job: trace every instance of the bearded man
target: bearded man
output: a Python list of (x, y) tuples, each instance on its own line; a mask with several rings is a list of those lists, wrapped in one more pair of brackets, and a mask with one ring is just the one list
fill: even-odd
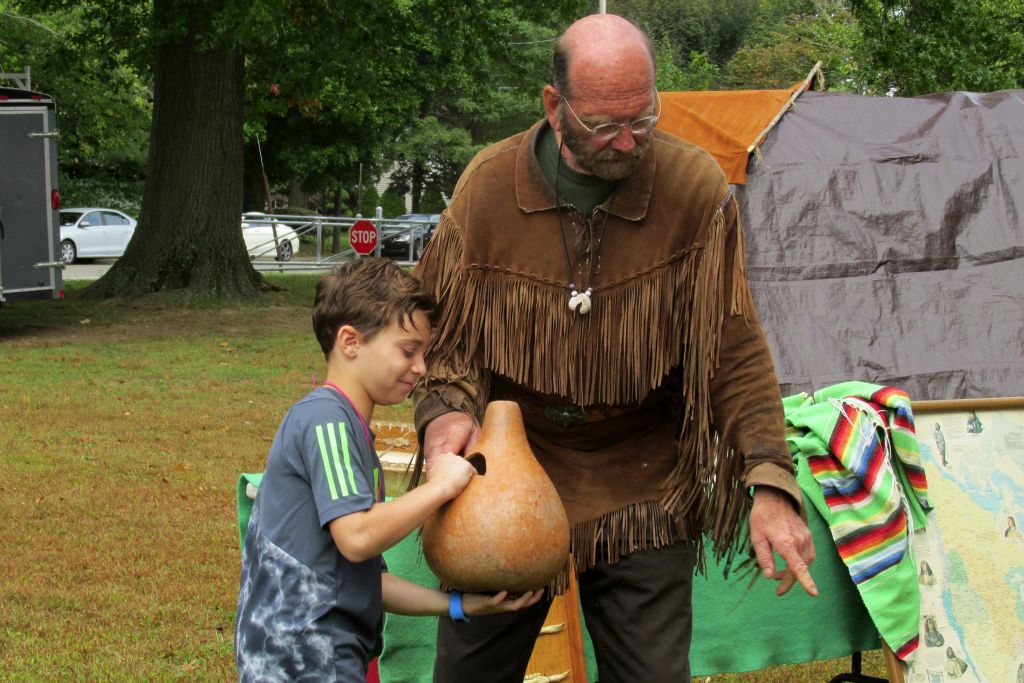
[[(543, 89), (544, 118), (529, 130), (482, 150), (466, 168), (417, 271), (439, 302), (442, 316), (428, 355), (429, 375), (416, 394), (416, 421), (426, 462), (443, 451), (469, 452), (488, 400), (514, 400), (521, 406), (532, 449), (558, 490), (571, 523), (571, 551), (586, 623), (594, 644), (601, 683), (690, 681), (691, 581), (707, 537), (719, 556), (729, 557), (749, 538), (764, 575), (780, 580), (779, 595), (799, 581), (809, 594), (817, 594), (808, 570), (814, 553), (783, 432), (784, 418), (773, 363), (745, 280), (742, 236), (735, 203), (722, 170), (704, 150), (653, 128), (660, 114), (653, 55), (644, 33), (619, 16), (594, 14), (567, 28), (556, 47), (552, 83)], [(531, 610), (463, 623), (440, 620), (435, 676), (437, 682), (520, 683), (549, 604), (544, 600)], [(566, 572), (551, 587), (553, 593), (565, 588)], [(776, 569), (773, 549), (787, 562)]]

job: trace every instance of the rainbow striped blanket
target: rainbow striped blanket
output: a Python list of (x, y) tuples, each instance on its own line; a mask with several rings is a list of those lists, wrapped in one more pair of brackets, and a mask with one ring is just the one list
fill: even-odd
[(844, 382), (810, 394), (800, 394), (783, 399), (787, 425), (787, 439), (797, 467), (798, 484), (828, 524), (838, 550), (882, 638), (900, 659), (910, 661), (918, 646), (920, 599), (910, 533), (924, 528), (926, 512), (932, 508), (927, 496), (927, 484), (921, 461), (910, 401), (904, 390), (860, 382)]

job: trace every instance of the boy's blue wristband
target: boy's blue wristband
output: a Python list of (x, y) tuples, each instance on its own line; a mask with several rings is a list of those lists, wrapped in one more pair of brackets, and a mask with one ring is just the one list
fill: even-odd
[(456, 622), (469, 622), (470, 620), (464, 613), (463, 609), (462, 592), (458, 591), (453, 591), (450, 593), (449, 604), (449, 614), (451, 619)]

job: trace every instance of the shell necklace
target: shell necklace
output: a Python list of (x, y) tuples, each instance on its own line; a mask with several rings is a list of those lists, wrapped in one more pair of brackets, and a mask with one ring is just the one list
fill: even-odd
[[(605, 217), (596, 244), (591, 247), (591, 262), (587, 285), (585, 291), (579, 291), (575, 284), (567, 240), (562, 221), (561, 203), (558, 191), (558, 185), (564, 140), (559, 146), (558, 158), (556, 164), (556, 170), (554, 188), (559, 229), (566, 263), (570, 294), (568, 301), (568, 308), (582, 316), (588, 314), (592, 307), (593, 286), (609, 217), (609, 211), (605, 210)], [(614, 194), (614, 190), (606, 208), (610, 209)]]

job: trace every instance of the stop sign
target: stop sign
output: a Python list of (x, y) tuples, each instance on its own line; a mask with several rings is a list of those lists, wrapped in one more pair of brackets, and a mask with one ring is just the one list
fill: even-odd
[(360, 255), (367, 255), (373, 252), (378, 242), (378, 232), (376, 227), (370, 220), (357, 220), (351, 227), (349, 235), (349, 241), (352, 248)]

